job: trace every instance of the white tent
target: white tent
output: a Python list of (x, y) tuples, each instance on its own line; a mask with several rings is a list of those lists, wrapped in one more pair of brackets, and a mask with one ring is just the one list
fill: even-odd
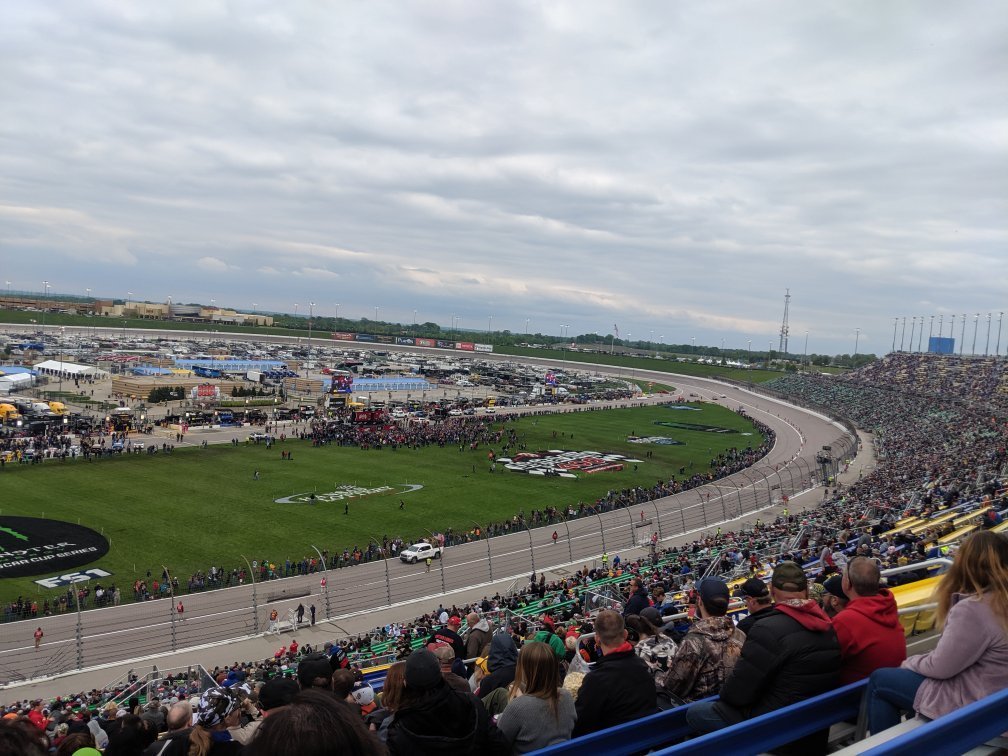
[(29, 373), (14, 373), (0, 376), (0, 393), (11, 393), (28, 387), (34, 384), (35, 380), (34, 376)]
[(46, 360), (36, 364), (33, 367), (39, 374), (57, 377), (61, 375), (65, 378), (86, 377), (92, 377), (100, 375), (104, 372), (93, 366), (72, 363), (53, 360)]

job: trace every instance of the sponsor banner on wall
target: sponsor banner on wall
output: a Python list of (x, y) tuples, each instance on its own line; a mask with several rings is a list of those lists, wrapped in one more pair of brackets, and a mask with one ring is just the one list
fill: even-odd
[(437, 344), (436, 340), (428, 338), (415, 338), (415, 345), (418, 346), (434, 348)]
[(476, 343), (474, 346), (476, 352), (484, 352), (488, 353), (493, 351), (493, 345)]
[(355, 335), (358, 342), (376, 342), (376, 337), (372, 334), (361, 334), (359, 333)]
[(413, 337), (396, 337), (396, 343), (402, 345), (414, 345), (415, 341)]
[(496, 462), (513, 471), (534, 475), (576, 478), (578, 472), (589, 474), (608, 471), (618, 471), (623, 469), (626, 463), (638, 463), (642, 460), (629, 458), (624, 455), (592, 451), (546, 450), (534, 452), (523, 452), (511, 458), (498, 458)]
[(40, 518), (9, 516), (0, 517), (0, 578), (23, 577), (55, 572), (66, 572), (95, 561), (105, 555), (109, 549), (108, 540), (98, 532), (83, 526), (67, 522)]
[(437, 340), (435, 345), (439, 348), (448, 349), (455, 349), (455, 342), (442, 340)]
[(332, 338), (336, 340), (351, 341), (355, 341), (355, 334), (347, 332), (332, 332)]
[(81, 582), (86, 582), (92, 579), (111, 577), (112, 573), (106, 571), (99, 568), (93, 568), (91, 569), (74, 572), (48, 578), (38, 579), (34, 582), (46, 588), (54, 589)]
[(388, 344), (392, 344), (396, 342), (393, 336), (385, 335), (377, 335), (377, 342)]
[(456, 342), (455, 347), (456, 349), (466, 351), (474, 351), (475, 345), (470, 342)]

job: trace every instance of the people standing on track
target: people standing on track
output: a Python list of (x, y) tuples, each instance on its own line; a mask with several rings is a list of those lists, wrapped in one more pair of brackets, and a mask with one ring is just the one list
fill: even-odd
[(44, 635), (41, 627), (38, 627), (34, 633), (34, 645), (36, 653), (39, 650), (41, 641)]
[(603, 571), (608, 570), (608, 553), (604, 551), (601, 557), (601, 562)]
[(311, 604), (309, 608), (310, 616), (310, 622), (311, 626), (314, 626), (316, 621), (316, 608), (314, 604)]
[(296, 611), (296, 620), (298, 627), (303, 621), (305, 612), (305, 608), (300, 601)]
[(183, 603), (180, 599), (177, 603), (175, 610), (177, 615), (179, 619), (184, 621), (185, 617), (184, 616), (184, 607)]
[(552, 534), (552, 541), (555, 546), (558, 540), (558, 533), (555, 529)]
[(324, 592), (326, 588), (327, 584), (327, 579), (324, 575), (320, 580), (320, 594)]
[(279, 618), (278, 611), (274, 608), (271, 612), (269, 617), (270, 623), (269, 627), (268, 632), (274, 632), (279, 634)]
[(425, 560), (426, 572), (429, 573), (431, 569), (432, 561), (431, 557), (428, 556)]

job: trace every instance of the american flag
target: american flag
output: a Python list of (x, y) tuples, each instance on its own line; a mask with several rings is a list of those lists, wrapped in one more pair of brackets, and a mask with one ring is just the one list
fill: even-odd
[(619, 337), (619, 330), (617, 325), (615, 323), (614, 325), (614, 329), (615, 335), (618, 339)]

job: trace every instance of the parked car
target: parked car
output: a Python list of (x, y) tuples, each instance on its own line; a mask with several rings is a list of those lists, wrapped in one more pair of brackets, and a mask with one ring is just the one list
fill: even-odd
[(399, 552), (401, 561), (414, 564), (419, 561), (423, 561), (429, 558), (440, 558), (442, 549), (425, 542), (418, 542)]

